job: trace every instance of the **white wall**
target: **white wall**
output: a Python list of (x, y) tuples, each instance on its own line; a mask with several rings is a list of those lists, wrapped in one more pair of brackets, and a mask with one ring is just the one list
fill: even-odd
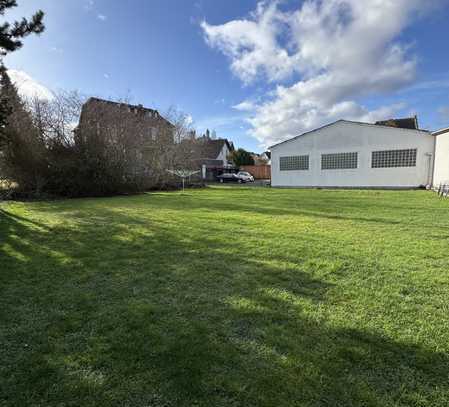
[(433, 183), (436, 188), (441, 184), (449, 184), (449, 129), (443, 133), (436, 136), (435, 156), (434, 179)]
[(226, 143), (225, 142), (217, 158), (217, 160), (222, 160), (223, 162), (223, 166), (226, 166), (228, 161), (227, 156), (228, 158), (229, 152), (229, 150)]
[[(417, 187), (431, 183), (432, 179), (433, 158), (435, 142), (435, 138), (427, 132), (370, 125), (344, 121), (339, 121), (333, 124), (272, 147), (272, 186), (297, 187), (375, 187), (408, 188)], [(381, 168), (371, 168), (371, 151), (406, 149), (417, 148), (417, 167)], [(345, 152), (358, 152), (358, 168), (341, 170), (321, 170), (321, 154)], [(309, 170), (301, 171), (279, 171), (279, 156), (309, 155)]]

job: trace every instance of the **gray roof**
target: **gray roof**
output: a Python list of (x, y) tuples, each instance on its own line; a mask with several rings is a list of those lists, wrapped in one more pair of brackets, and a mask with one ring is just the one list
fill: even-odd
[(355, 121), (340, 119), (330, 123), (309, 131), (284, 141), (280, 142), (269, 147), (270, 151), (273, 148), (285, 143), (295, 140), (298, 138), (317, 131), (325, 128), (329, 127), (338, 123), (347, 123), (360, 125), (380, 127), (387, 127), (390, 129), (404, 131), (411, 131), (424, 133), (431, 134), (431, 132), (427, 130), (402, 128), (387, 126), (380, 124), (375, 124)]
[(222, 150), (225, 144), (231, 152), (234, 150), (233, 144), (226, 139), (212, 139), (205, 137), (201, 137), (196, 140), (195, 147), (199, 150), (198, 153), (199, 157), (206, 159), (216, 159)]
[(107, 107), (111, 109), (121, 109), (125, 108), (129, 110), (129, 112), (136, 113), (142, 112), (143, 113), (150, 113), (151, 117), (163, 120), (169, 125), (174, 127), (172, 123), (171, 123), (166, 119), (155, 109), (147, 108), (140, 104), (134, 105), (122, 102), (118, 102), (102, 99), (95, 97), (90, 97), (83, 106), (83, 111), (87, 105), (90, 107), (97, 105), (98, 106)]

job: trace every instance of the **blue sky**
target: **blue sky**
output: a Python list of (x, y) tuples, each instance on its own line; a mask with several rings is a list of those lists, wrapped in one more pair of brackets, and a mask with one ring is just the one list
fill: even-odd
[(5, 58), (8, 67), (50, 89), (77, 89), (87, 95), (116, 98), (131, 97), (132, 101), (165, 111), (172, 105), (191, 115), (198, 130), (215, 129), (219, 137), (229, 137), (236, 145), (259, 152), (266, 146), (337, 118), (371, 120), (417, 113), (422, 127), (433, 129), (449, 125), (449, 55), (446, 44), (449, 37), (449, 5), (444, 1), (394, 0), (368, 0), (363, 2), (352, 0), (258, 2), (247, 0), (136, 0), (128, 1), (96, 0), (49, 0), (35, 1), (19, 0), (19, 7), (6, 15), (7, 20), (30, 15), (38, 7), (46, 12), (46, 30), (40, 37), (27, 37), (24, 48)]

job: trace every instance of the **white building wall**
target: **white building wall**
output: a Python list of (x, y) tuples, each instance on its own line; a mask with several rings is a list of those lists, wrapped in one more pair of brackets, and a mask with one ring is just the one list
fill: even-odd
[(228, 148), (226, 143), (225, 142), (217, 158), (217, 160), (222, 160), (223, 162), (223, 166), (226, 166), (228, 161), (228, 159), (227, 158), (230, 152)]
[(436, 188), (441, 184), (449, 184), (449, 128), (447, 131), (440, 134), (436, 135), (435, 155), (434, 180), (433, 184)]
[[(344, 121), (339, 121), (333, 124), (272, 147), (272, 186), (285, 187), (371, 187), (412, 188), (430, 184), (432, 180), (433, 158), (435, 144), (434, 137), (427, 132), (370, 125)], [(372, 151), (406, 149), (417, 148), (417, 167), (381, 168), (371, 168), (371, 157)], [(321, 170), (321, 154), (358, 152), (358, 169), (349, 169)], [(309, 170), (297, 171), (280, 171), (278, 159), (282, 156), (294, 156), (296, 155), (309, 155)]]

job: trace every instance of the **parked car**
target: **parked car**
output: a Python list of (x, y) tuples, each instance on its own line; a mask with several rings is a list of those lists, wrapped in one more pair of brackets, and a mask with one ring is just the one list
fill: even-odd
[(254, 182), (254, 177), (248, 172), (244, 171), (240, 171), (236, 174), (244, 180), (244, 182)]
[(247, 172), (243, 171), (242, 171), (238, 173), (225, 173), (217, 177), (220, 183), (229, 182), (243, 183), (250, 182), (254, 182), (254, 177), (253, 179), (252, 175)]
[(236, 182), (241, 183), (244, 181), (239, 177), (238, 177), (236, 173), (225, 173), (218, 176), (217, 175), (217, 179), (220, 183), (229, 182)]

